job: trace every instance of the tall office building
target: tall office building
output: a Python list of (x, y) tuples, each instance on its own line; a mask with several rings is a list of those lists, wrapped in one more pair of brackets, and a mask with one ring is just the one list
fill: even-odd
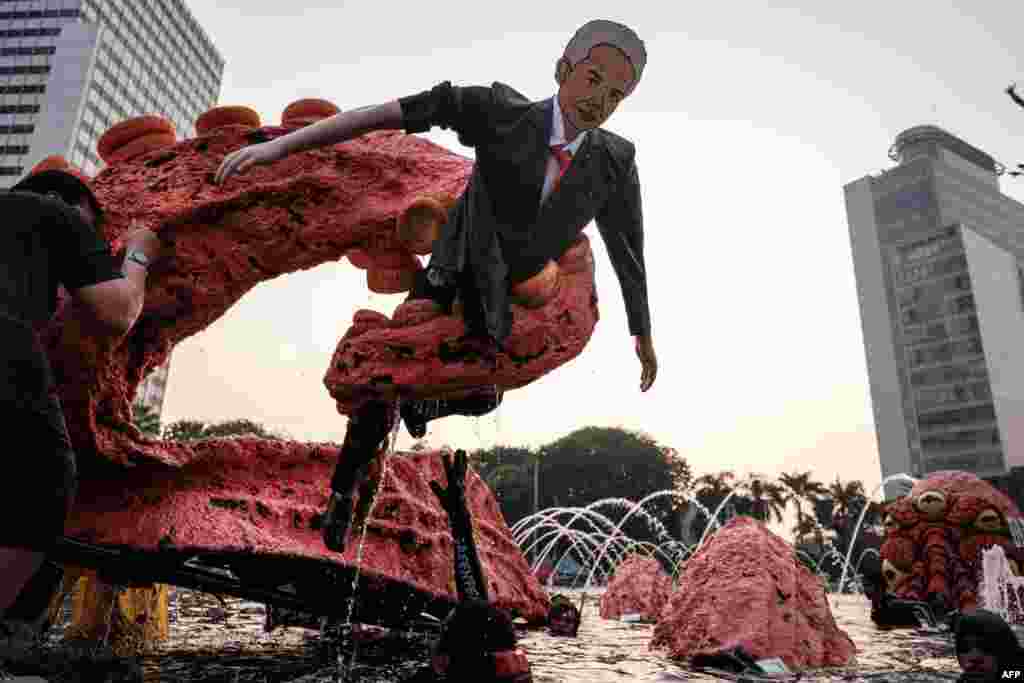
[(181, 0), (0, 0), (0, 188), (9, 187), (43, 158), (57, 153), (92, 176), (103, 166), (96, 152), (96, 141), (112, 124), (143, 114), (159, 114), (173, 121), (181, 138), (194, 135), (194, 120), (217, 102), (225, 62)]
[(883, 477), (902, 472), (917, 476), (948, 469), (969, 471), (983, 477), (997, 477), (1024, 464), (1024, 275), (1019, 264), (1024, 256), (1024, 206), (1000, 193), (998, 178), (1003, 169), (991, 156), (935, 126), (919, 126), (900, 133), (889, 154), (899, 165), (877, 176), (862, 178), (844, 187), (878, 442)]
[[(180, 137), (193, 137), (196, 117), (217, 104), (225, 62), (182, 0), (0, 0), (0, 188), (10, 187), (43, 158), (57, 153), (91, 176), (104, 166), (96, 151), (97, 140), (111, 126), (123, 120), (145, 114), (159, 114), (173, 121)], [(152, 372), (139, 389), (136, 401), (160, 413), (170, 361)]]

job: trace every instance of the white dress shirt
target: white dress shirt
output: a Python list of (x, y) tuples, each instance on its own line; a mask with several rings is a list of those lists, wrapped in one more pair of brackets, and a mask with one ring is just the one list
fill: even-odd
[[(552, 98), (553, 104), (552, 110), (553, 118), (549, 146), (566, 144), (563, 118), (557, 95)], [(555, 181), (559, 173), (559, 163), (552, 152), (548, 160), (547, 170), (540, 199), (542, 204), (550, 194)], [(580, 132), (572, 142), (564, 147), (573, 157), (587, 134), (586, 129)]]

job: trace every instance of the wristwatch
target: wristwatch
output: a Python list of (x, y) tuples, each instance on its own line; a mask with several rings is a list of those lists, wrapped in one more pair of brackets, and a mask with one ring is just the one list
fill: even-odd
[(146, 269), (150, 267), (151, 263), (150, 259), (140, 250), (134, 249), (129, 249), (126, 253), (125, 260), (134, 262)]

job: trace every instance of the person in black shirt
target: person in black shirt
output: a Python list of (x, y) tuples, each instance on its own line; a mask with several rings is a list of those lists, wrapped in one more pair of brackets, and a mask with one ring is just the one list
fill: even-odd
[(9, 431), (9, 443), (20, 445), (7, 450), (12, 469), (0, 487), (0, 639), (41, 628), (49, 596), (60, 577), (60, 571), (39, 571), (55, 541), (61, 536), (76, 490), (76, 463), (50, 366), (36, 334), (56, 312), (59, 285), (63, 285), (74, 301), (95, 318), (98, 333), (122, 337), (132, 327), (143, 305), (148, 263), (164, 254), (166, 247), (154, 232), (140, 229), (127, 239), (124, 264), (115, 263), (108, 243), (102, 238), (103, 211), (89, 187), (75, 176), (55, 169), (31, 175), (0, 195), (0, 213), (4, 223), (0, 236), (0, 414)]
[(466, 499), (465, 480), (468, 460), (465, 451), (458, 450), (453, 458), (446, 453), (443, 459), (449, 487), (445, 490), (435, 481), (430, 486), (448, 514), (452, 533), (454, 569), (459, 602), (443, 623), (441, 636), (433, 650), (430, 664), (404, 683), (427, 683), (437, 681), (459, 681), (519, 683), (531, 683), (532, 677), (528, 660), (524, 652), (516, 646), (516, 635), (513, 622), (506, 612), (489, 603), (485, 579), (473, 536), (472, 523)]

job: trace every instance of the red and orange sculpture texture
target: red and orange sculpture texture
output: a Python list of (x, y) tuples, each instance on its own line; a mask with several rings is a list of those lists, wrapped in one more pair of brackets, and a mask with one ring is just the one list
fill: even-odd
[(1008, 520), (1020, 517), (1020, 512), (1010, 499), (987, 482), (972, 474), (956, 471), (935, 472), (916, 483), (909, 494), (886, 505), (883, 510), (885, 536), (880, 552), (885, 591), (890, 596), (901, 600), (927, 601), (941, 598), (948, 608), (963, 610), (977, 607), (982, 551), (995, 545), (1003, 547), (1010, 561), (1011, 571), (1020, 574), (1018, 552), (1011, 536)]
[[(132, 423), (130, 403), (143, 377), (164, 362), (175, 345), (209, 326), (258, 283), (345, 257), (366, 272), (370, 290), (383, 293), (406, 292), (446, 212), (467, 184), (473, 162), (425, 140), (397, 132), (379, 132), (331, 147), (300, 153), (217, 186), (212, 179), (224, 155), (240, 147), (277, 136), (338, 111), (332, 104), (315, 99), (290, 105), (280, 127), (259, 127), (259, 117), (246, 107), (219, 107), (199, 118), (197, 138), (177, 141), (171, 122), (151, 115), (116, 124), (99, 142), (99, 153), (110, 164), (89, 183), (107, 212), (106, 236), (120, 252), (124, 236), (142, 225), (176, 241), (173, 257), (151, 266), (144, 311), (125, 339), (104, 342), (66, 296), (41, 336), (51, 359), (83, 479), (70, 534), (101, 541), (154, 549), (161, 543), (203, 551), (236, 550), (336, 558), (308, 530), (310, 514), (324, 506), (337, 445), (251, 440), (187, 443), (146, 438)], [(465, 330), (461, 318), (442, 314), (426, 301), (400, 304), (391, 317), (360, 310), (338, 346), (323, 382), (344, 415), (365, 399), (401, 396), (442, 398), (463, 395), (482, 385), (507, 390), (523, 386), (579, 355), (598, 321), (591, 250), (584, 236), (561, 258), (546, 300), (515, 308), (515, 325), (505, 351), (491, 363), (449, 351)], [(491, 493), (471, 496), (473, 518), (493, 531), (495, 557), (483, 550), (498, 599), (530, 619), (543, 619), (548, 602), (511, 538)], [(441, 543), (402, 543), (400, 533), (380, 533), (392, 551), (370, 552), (363, 565), (438, 592), (450, 592), (450, 549)], [(405, 502), (410, 511), (402, 520), (418, 539), (444, 535), (443, 513), (429, 494), (416, 493)], [(420, 485), (415, 468), (395, 467), (403, 487)], [(109, 468), (96, 469), (101, 462), (118, 466), (127, 486), (111, 488)], [(210, 501), (243, 495), (246, 506), (217, 506)]]

